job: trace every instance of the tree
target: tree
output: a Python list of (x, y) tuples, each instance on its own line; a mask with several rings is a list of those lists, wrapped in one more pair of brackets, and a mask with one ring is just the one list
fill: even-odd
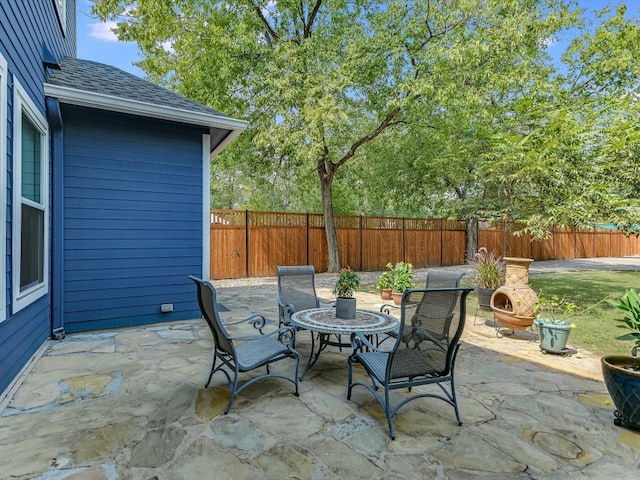
[(542, 49), (543, 40), (570, 23), (569, 8), (560, 0), (429, 0), (401, 1), (359, 0), (326, 2), (297, 0), (213, 2), (209, 0), (101, 0), (94, 8), (102, 19), (117, 19), (120, 39), (138, 42), (143, 59), (139, 64), (154, 80), (194, 99), (233, 115), (248, 118), (253, 126), (246, 134), (242, 146), (251, 145), (251, 157), (231, 147), (227, 154), (239, 162), (250, 163), (268, 179), (267, 171), (289, 174), (289, 188), (297, 189), (299, 179), (314, 171), (319, 181), (329, 255), (328, 271), (338, 272), (340, 264), (334, 218), (334, 182), (340, 169), (367, 158), (366, 151), (383, 138), (396, 142), (407, 129), (418, 129), (462, 102), (479, 103), (482, 90), (474, 90), (484, 78), (495, 91), (504, 92), (519, 81)]

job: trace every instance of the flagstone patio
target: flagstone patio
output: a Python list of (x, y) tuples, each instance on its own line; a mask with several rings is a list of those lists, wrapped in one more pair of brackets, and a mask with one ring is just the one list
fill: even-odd
[[(474, 323), (470, 316), (455, 371), (463, 425), (458, 427), (452, 407), (440, 401), (425, 398), (408, 404), (396, 417), (397, 439), (391, 442), (382, 410), (365, 389), (354, 389), (351, 402), (346, 400), (346, 352), (326, 351), (300, 384), (300, 397), (293, 396), (291, 384), (277, 380), (259, 382), (242, 393), (227, 416), (222, 415), (228, 396), (223, 376), (214, 377), (211, 388), (204, 389), (211, 362), (211, 336), (203, 319), (67, 336), (64, 340), (50, 342), (0, 416), (0, 478), (99, 480), (142, 479), (396, 479), (640, 479), (640, 433), (613, 425), (612, 406), (599, 372), (599, 358), (584, 351), (568, 358), (541, 354), (536, 342), (523, 338), (496, 338), (493, 327)], [(222, 314), (236, 319), (250, 310), (277, 319), (276, 285), (271, 283), (250, 288), (220, 288), (219, 301), (232, 311)], [(378, 308), (380, 300), (374, 295), (359, 293), (359, 308)], [(300, 332), (297, 346), (303, 357), (309, 354), (309, 332)], [(274, 368), (292, 371), (293, 363), (281, 362)], [(328, 289), (319, 289), (320, 294), (330, 298)]]

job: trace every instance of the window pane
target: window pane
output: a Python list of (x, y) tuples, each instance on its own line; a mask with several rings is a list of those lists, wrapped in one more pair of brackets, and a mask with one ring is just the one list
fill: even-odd
[(21, 253), (20, 284), (20, 291), (23, 291), (44, 281), (44, 213), (41, 209), (22, 204), (22, 211)]
[(22, 117), (22, 196), (40, 204), (41, 200), (41, 134), (25, 114)]

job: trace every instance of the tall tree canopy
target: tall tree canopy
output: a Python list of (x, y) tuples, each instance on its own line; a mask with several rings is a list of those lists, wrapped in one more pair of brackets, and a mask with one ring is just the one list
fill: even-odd
[[(332, 0), (238, 0), (231, 2), (204, 0), (100, 0), (94, 8), (103, 20), (116, 19), (118, 37), (138, 43), (142, 56), (140, 66), (156, 82), (224, 112), (250, 120), (252, 127), (221, 156), (220, 167), (212, 169), (217, 181), (234, 182), (240, 190), (249, 177), (266, 194), (253, 200), (273, 208), (295, 205), (322, 206), (329, 253), (329, 272), (341, 268), (334, 219), (334, 199), (344, 206), (376, 210), (417, 211), (416, 205), (434, 204), (434, 198), (457, 198), (463, 202), (456, 213), (485, 212), (535, 224), (535, 219), (546, 211), (530, 199), (559, 198), (553, 186), (526, 180), (532, 174), (549, 171), (566, 177), (556, 185), (570, 185), (579, 167), (572, 163), (579, 155), (580, 133), (574, 128), (569, 135), (560, 134), (566, 119), (579, 126), (584, 114), (570, 109), (573, 99), (589, 97), (588, 89), (606, 88), (603, 81), (622, 68), (621, 64), (590, 68), (589, 60), (607, 56), (592, 40), (573, 47), (571, 65), (585, 67), (580, 75), (554, 80), (545, 46), (550, 38), (579, 21), (577, 8), (559, 0)], [(637, 154), (637, 150), (612, 144), (603, 150), (594, 146), (590, 160)], [(600, 176), (587, 191), (611, 203), (612, 187), (599, 184)], [(595, 120), (604, 127), (612, 128), (604, 110)], [(544, 135), (559, 134), (558, 145), (548, 145)], [(398, 177), (389, 178), (388, 162), (398, 166)], [(562, 98), (560, 113), (554, 111), (553, 103)], [(631, 117), (627, 116), (626, 128), (633, 132)], [(630, 79), (621, 75), (620, 85), (628, 85)], [(227, 191), (229, 204), (237, 192)], [(558, 203), (572, 203), (566, 195)], [(520, 183), (525, 191), (512, 189)], [(624, 20), (616, 28), (627, 28)]]

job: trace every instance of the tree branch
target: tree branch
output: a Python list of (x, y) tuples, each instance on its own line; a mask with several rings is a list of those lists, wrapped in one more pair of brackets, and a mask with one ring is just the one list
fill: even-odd
[(304, 38), (310, 38), (311, 34), (311, 30), (317, 14), (322, 4), (322, 0), (317, 0), (312, 11), (311, 12), (308, 19), (305, 23)]
[(280, 38), (275, 31), (271, 27), (267, 20), (264, 16), (260, 7), (260, 6), (252, 2), (252, 6), (253, 6), (256, 13), (263, 24), (265, 26), (269, 44), (272, 45), (272, 40), (277, 40)]
[(345, 163), (354, 156), (358, 148), (374, 139), (382, 133), (387, 128), (392, 125), (395, 118), (401, 111), (401, 107), (397, 107), (388, 114), (385, 118), (376, 128), (373, 132), (360, 138), (354, 143), (352, 145), (345, 155), (335, 164), (337, 168)]

